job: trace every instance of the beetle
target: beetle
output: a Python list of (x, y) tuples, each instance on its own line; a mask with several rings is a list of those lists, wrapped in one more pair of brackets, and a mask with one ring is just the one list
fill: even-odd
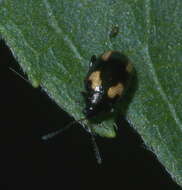
[[(107, 51), (97, 57), (94, 54), (91, 58), (88, 72), (84, 80), (85, 90), (82, 94), (85, 100), (85, 108), (83, 109), (83, 113), (85, 117), (73, 122), (69, 123), (67, 126), (52, 133), (50, 133), (42, 137), (43, 141), (51, 138), (72, 126), (77, 122), (80, 122), (84, 120), (89, 120), (100, 115), (108, 112), (112, 112), (116, 103), (120, 100), (126, 90), (129, 83), (132, 75), (133, 67), (131, 63), (125, 55), (118, 51)], [(97, 161), (100, 165), (101, 161), (101, 158), (98, 147), (95, 141), (94, 134), (93, 135), (92, 127), (88, 127), (93, 143)]]
[(133, 67), (131, 63), (126, 56), (118, 51), (108, 51), (97, 57), (94, 54), (91, 58), (89, 69), (88, 73), (84, 81), (85, 85), (85, 89), (86, 91), (82, 93), (84, 97), (86, 106), (83, 111), (87, 119), (94, 117), (102, 113), (112, 111), (114, 110), (114, 106), (121, 98), (126, 90), (129, 83), (132, 75)]

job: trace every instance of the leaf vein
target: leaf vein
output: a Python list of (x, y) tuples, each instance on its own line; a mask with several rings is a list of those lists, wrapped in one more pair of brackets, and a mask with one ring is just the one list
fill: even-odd
[(83, 60), (83, 58), (78, 51), (77, 48), (69, 37), (70, 36), (66, 35), (59, 25), (57, 21), (50, 5), (48, 1), (49, 0), (43, 0), (44, 3), (48, 13), (48, 19), (50, 26), (54, 29), (56, 33), (60, 34), (65, 37), (63, 38), (65, 42), (69, 45), (70, 48), (74, 53), (78, 59)]
[[(156, 82), (157, 88), (160, 94), (163, 99), (167, 104), (169, 108), (171, 114), (175, 121), (178, 126), (179, 126), (180, 130), (182, 129), (182, 124), (180, 120), (177, 115), (176, 111), (174, 107), (169, 100), (160, 83), (158, 79), (158, 77), (155, 70), (154, 66), (153, 66), (149, 51), (149, 47), (148, 46), (149, 42), (145, 45), (147, 46), (144, 46), (146, 51), (145, 51), (147, 54), (149, 66), (151, 70), (153, 77), (155, 84)], [(146, 8), (145, 6), (146, 14), (146, 24), (148, 35), (150, 34), (151, 18), (150, 12), (151, 10), (151, 0), (146, 0)]]
[(167, 104), (170, 112), (174, 119), (176, 123), (180, 128), (181, 130), (182, 128), (182, 124), (180, 120), (177, 115), (176, 111), (173, 105), (169, 100), (160, 83), (154, 67), (152, 63), (152, 61), (150, 57), (148, 45), (144, 48), (146, 48), (146, 53), (147, 51), (148, 56), (147, 56), (149, 61), (147, 62), (150, 64), (148, 64), (150, 68), (150, 70), (153, 76), (153, 79), (157, 87), (157, 89), (159, 92), (159, 93), (163, 99)]
[(19, 35), (20, 35), (23, 42), (24, 42), (25, 46), (27, 46), (29, 49), (35, 56), (37, 63), (39, 62), (39, 54), (30, 44), (29, 42), (28, 44), (27, 38), (26, 40), (25, 36), (22, 31), (17, 24), (14, 23), (16, 22), (14, 22), (10, 20), (9, 19), (9, 23), (12, 24), (10, 25), (14, 27), (14, 31), (15, 29)]

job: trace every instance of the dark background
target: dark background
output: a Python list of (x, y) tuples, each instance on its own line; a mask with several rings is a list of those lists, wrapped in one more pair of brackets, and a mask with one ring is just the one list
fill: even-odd
[(10, 67), (22, 74), (22, 72), (7, 46), (5, 45), (4, 41), (0, 41), (0, 106), (1, 110), (0, 121), (0, 190), (17, 188), (22, 189), (62, 189), (114, 189), (119, 188), (127, 190), (135, 189), (146, 190), (158, 189), (173, 190), (181, 189), (172, 180), (153, 154), (146, 149), (137, 133), (132, 129), (124, 119), (120, 119), (117, 124), (121, 126), (119, 129), (117, 138), (113, 139), (96, 138), (102, 155), (103, 161), (103, 165), (97, 165), (88, 133), (77, 124), (75, 126), (49, 141), (45, 142), (41, 141), (41, 136), (64, 126), (73, 120), (54, 103), (40, 88), (36, 89), (29, 84), (8, 68)]

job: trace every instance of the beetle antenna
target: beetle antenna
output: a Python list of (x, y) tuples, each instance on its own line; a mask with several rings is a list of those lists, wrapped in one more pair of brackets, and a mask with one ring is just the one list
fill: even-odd
[(102, 160), (98, 146), (95, 139), (93, 130), (89, 127), (89, 131), (90, 133), (91, 139), (93, 146), (94, 151), (96, 159), (98, 164), (101, 164), (102, 162)]
[(28, 83), (30, 84), (30, 82), (26, 79), (19, 73), (12, 68), (10, 67), (8, 68), (18, 76)]
[(74, 121), (70, 123), (66, 126), (63, 128), (59, 129), (56, 131), (55, 131), (43, 136), (42, 139), (42, 140), (46, 140), (50, 139), (59, 134), (68, 129), (76, 123), (80, 122), (81, 121), (86, 120), (86, 118), (81, 118), (81, 119)]
[[(63, 128), (59, 129), (56, 131), (50, 133), (46, 135), (42, 136), (42, 140), (48, 140), (58, 135), (64, 131), (68, 129), (76, 123), (80, 122), (81, 121), (88, 119), (86, 118), (82, 118), (79, 120), (77, 120), (70, 123), (66, 126)], [(94, 133), (90, 127), (88, 127), (88, 131), (90, 135), (93, 146), (94, 151), (96, 159), (98, 164), (101, 164), (102, 162), (102, 161), (99, 149), (94, 136)]]

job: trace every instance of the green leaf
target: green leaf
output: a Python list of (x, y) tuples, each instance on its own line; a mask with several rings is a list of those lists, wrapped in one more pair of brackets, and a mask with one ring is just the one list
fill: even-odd
[[(97, 55), (109, 50), (120, 50), (129, 57), (135, 67), (137, 81), (133, 81), (134, 88), (137, 88), (135, 93), (129, 93), (124, 106), (127, 118), (140, 134), (145, 142), (157, 156), (176, 182), (182, 185), (182, 87), (181, 83), (182, 77), (182, 2), (178, 0), (137, 0), (122, 0), (118, 1), (112, 0), (102, 0), (98, 1), (88, 0), (35, 0), (22, 0), (18, 2), (14, 0), (0, 0), (0, 34), (6, 41), (22, 68), (27, 74), (33, 86), (36, 87), (40, 85), (54, 101), (76, 119), (83, 118), (82, 110), (84, 106), (84, 102), (80, 92), (84, 89), (83, 84), (83, 80), (87, 71), (90, 58), (93, 54)], [(94, 126), (94, 129), (97, 134), (107, 137), (114, 137), (115, 133), (113, 119), (111, 118), (106, 121)], [(116, 25), (119, 27), (119, 34), (110, 39), (110, 33)]]

